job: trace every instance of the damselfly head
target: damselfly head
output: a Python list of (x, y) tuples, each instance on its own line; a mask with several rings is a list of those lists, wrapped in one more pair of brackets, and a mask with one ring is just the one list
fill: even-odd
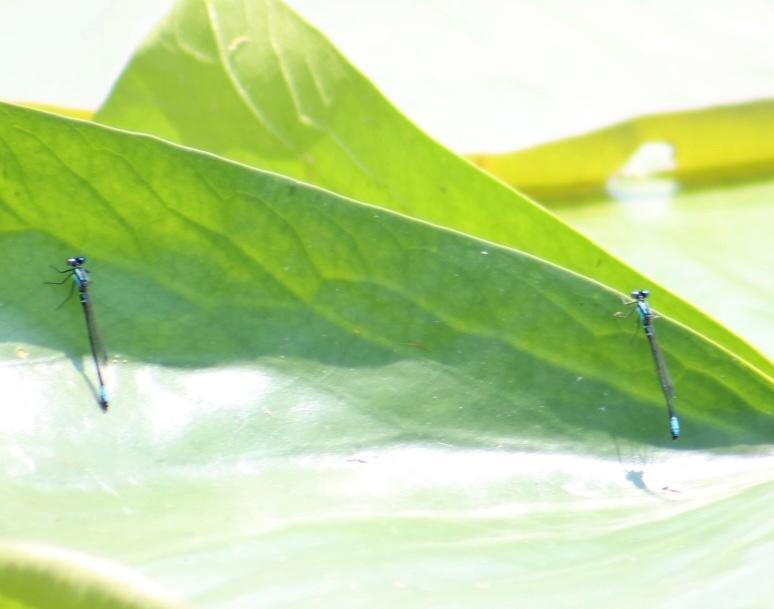
[(82, 256), (78, 256), (76, 257), (68, 258), (66, 262), (70, 266), (76, 268), (81, 266), (86, 263), (86, 258)]
[(631, 292), (631, 297), (636, 300), (642, 300), (646, 299), (649, 295), (650, 291), (646, 289), (642, 289), (644, 290), (639, 290)]

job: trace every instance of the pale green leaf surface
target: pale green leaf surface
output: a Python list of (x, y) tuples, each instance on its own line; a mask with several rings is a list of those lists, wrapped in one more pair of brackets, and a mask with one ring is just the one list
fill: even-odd
[[(676, 445), (668, 439), (664, 409), (646, 343), (632, 320), (615, 320), (620, 296), (580, 276), (524, 254), (157, 140), (11, 106), (0, 106), (0, 244), (6, 264), (6, 285), (0, 310), (2, 387), (13, 388), (0, 418), (3, 461), (0, 508), (3, 536), (39, 539), (100, 554), (136, 568), (196, 606), (228, 609), (267, 607), (358, 607), (498, 606), (529, 598), (537, 608), (594, 603), (639, 589), (644, 607), (669, 607), (674, 598), (727, 609), (723, 597), (750, 598), (753, 581), (765, 592), (758, 561), (747, 559), (750, 529), (755, 531), (754, 553), (772, 556), (770, 459), (764, 446), (774, 433), (770, 383), (756, 371), (679, 324), (661, 318), (657, 327), (677, 388), (685, 435)], [(89, 256), (97, 318), (114, 359), (108, 378), (113, 397), (111, 413), (100, 415), (90, 388), (93, 375), (77, 301), (55, 310), (66, 289), (42, 285), (54, 272), (47, 266), (79, 252)], [(709, 569), (720, 571), (709, 592), (684, 583)], [(714, 555), (711, 564), (678, 548)], [(727, 512), (742, 516), (729, 528)], [(625, 551), (633, 562), (613, 558)]]
[[(626, 266), (538, 206), (438, 145), (409, 122), (318, 33), (278, 0), (245, 3), (232, 0), (183, 0), (142, 46), (95, 117), (99, 122), (147, 133), (287, 175), (363, 201), (527, 252), (625, 292), (654, 283)], [(770, 374), (774, 371), (772, 364), (731, 332), (689, 304), (660, 289), (660, 309)]]

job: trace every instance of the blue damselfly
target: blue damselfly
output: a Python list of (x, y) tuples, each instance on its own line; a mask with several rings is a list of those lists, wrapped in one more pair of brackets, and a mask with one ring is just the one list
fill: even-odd
[(70, 294), (62, 304), (71, 298), (76, 288), (78, 292), (85, 318), (88, 337), (99, 384), (99, 394), (98, 398), (99, 404), (103, 411), (107, 411), (109, 406), (107, 392), (103, 378), (100, 364), (105, 365), (107, 361), (107, 356), (96, 324), (89, 290), (90, 280), (88, 271), (83, 266), (86, 262), (86, 258), (82, 256), (67, 258), (66, 263), (70, 268), (63, 271), (55, 270), (68, 275), (61, 282), (47, 282), (45, 283), (61, 285), (72, 278), (73, 282)]
[(663, 393), (665, 397), (671, 435), (674, 441), (680, 437), (680, 423), (674, 409), (674, 389), (663, 354), (660, 349), (656, 337), (653, 322), (656, 316), (651, 309), (647, 299), (650, 294), (649, 290), (644, 289), (631, 292), (632, 300), (624, 304), (629, 305), (634, 305), (641, 324), (648, 339), (650, 347)]

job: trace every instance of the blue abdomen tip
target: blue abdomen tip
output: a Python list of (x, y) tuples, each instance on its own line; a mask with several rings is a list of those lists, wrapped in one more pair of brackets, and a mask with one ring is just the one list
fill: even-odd
[(673, 439), (678, 439), (680, 435), (680, 424), (678, 419), (675, 415), (670, 418), (670, 428)]

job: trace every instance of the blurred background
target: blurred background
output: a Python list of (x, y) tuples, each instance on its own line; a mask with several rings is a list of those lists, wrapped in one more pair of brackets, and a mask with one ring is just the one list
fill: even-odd
[[(612, 2), (608, 0), (536, 2), (425, 0), (288, 0), (289, 4), (316, 26), (405, 113), (424, 130), (452, 149), (462, 152), (512, 150), (590, 130), (638, 115), (774, 96), (774, 3), (764, 0), (743, 0), (739, 2)], [(172, 0), (76, 0), (72, 2), (0, 0), (0, 99), (97, 109), (139, 42), (172, 6)]]

